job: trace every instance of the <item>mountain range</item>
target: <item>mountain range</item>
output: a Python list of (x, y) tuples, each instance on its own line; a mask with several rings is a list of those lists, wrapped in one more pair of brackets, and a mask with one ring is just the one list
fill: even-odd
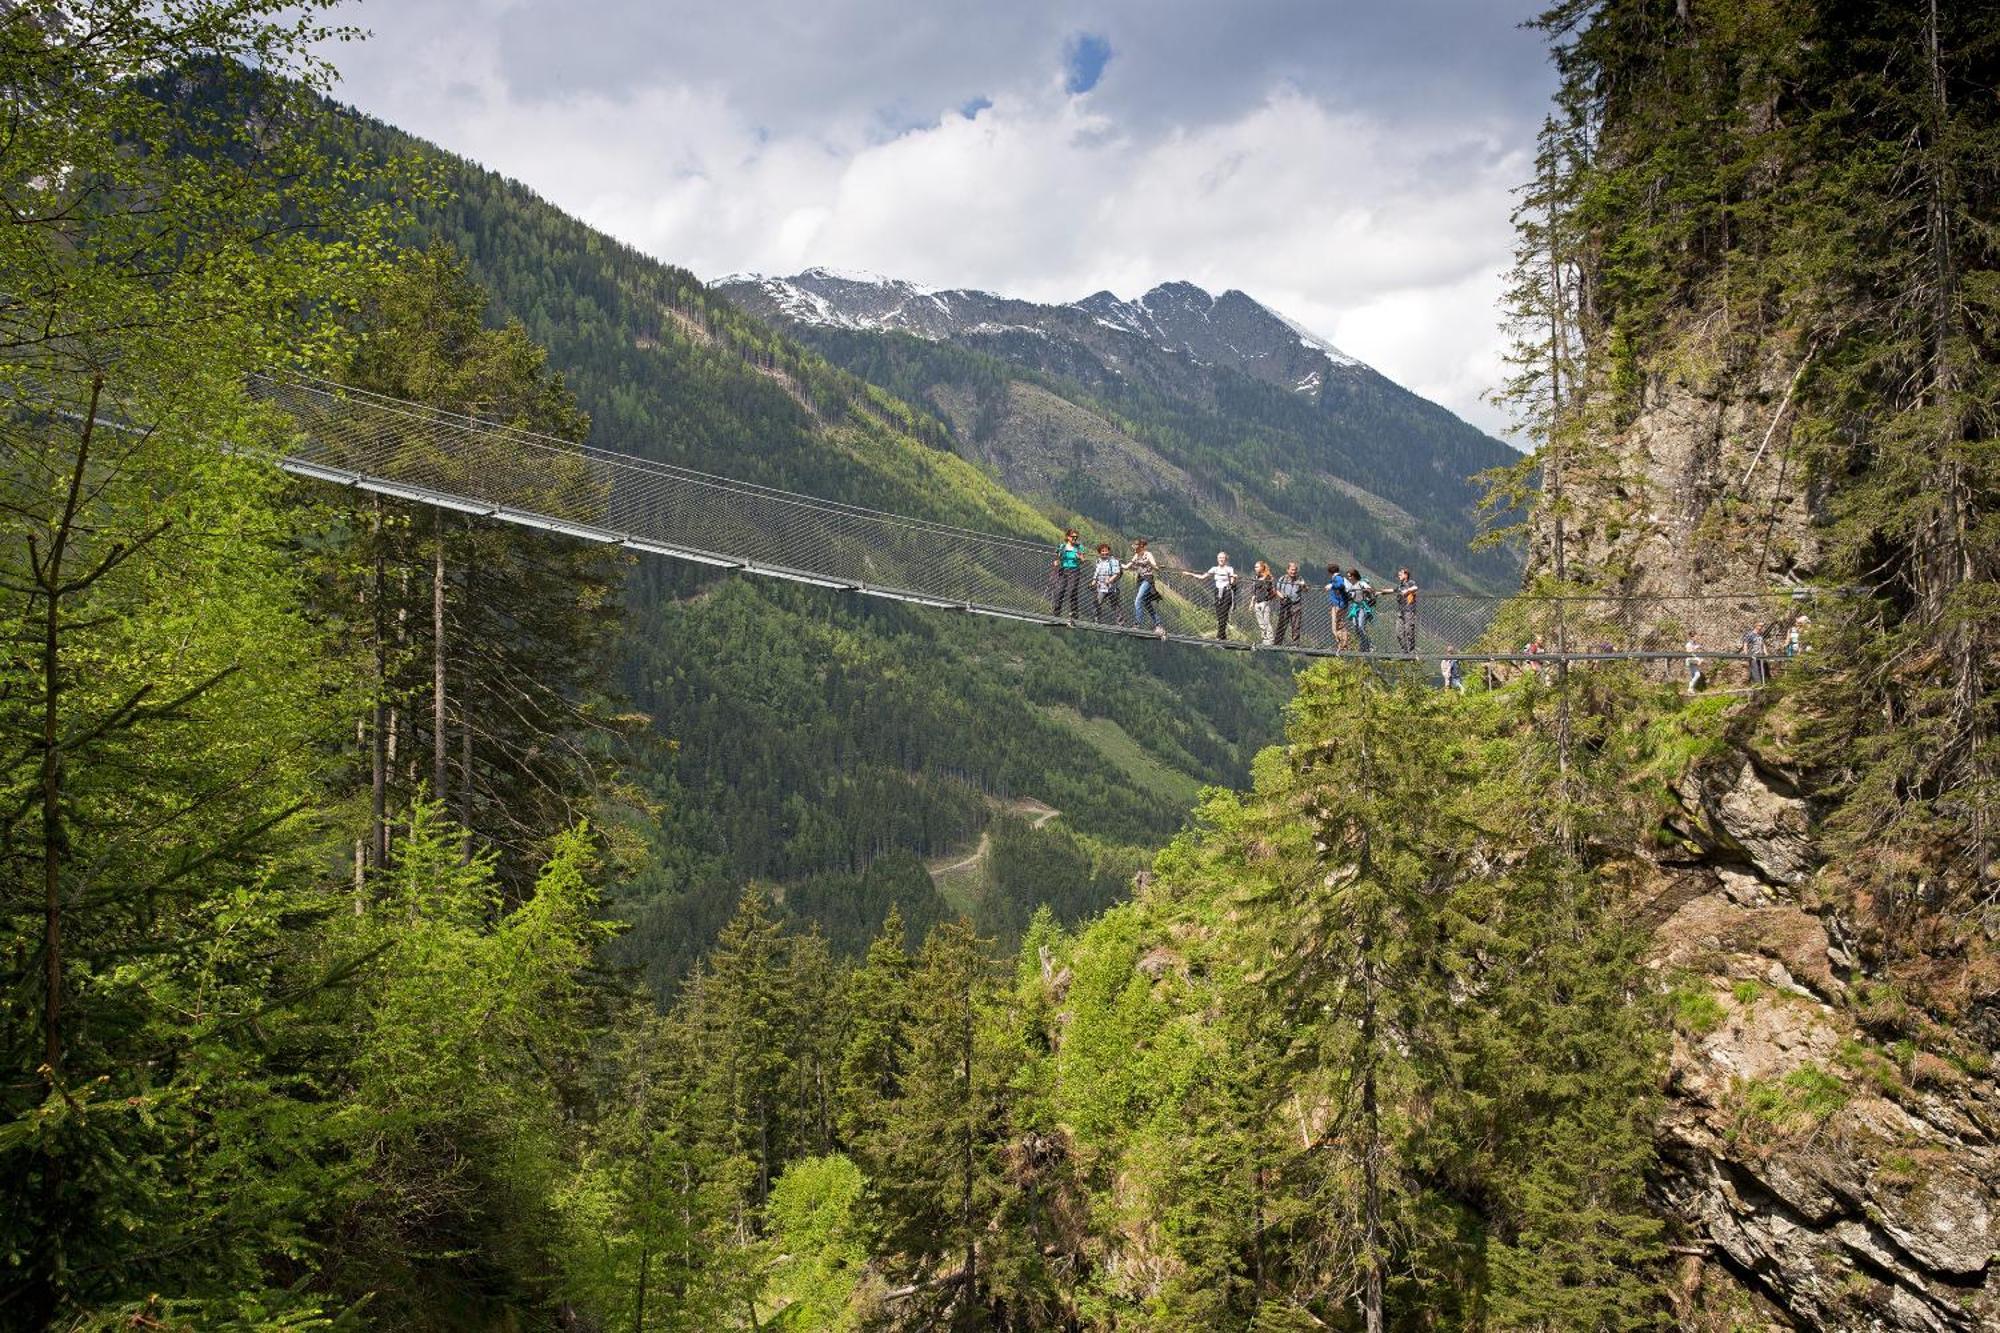
[(839, 364), (933, 414), (956, 450), (1047, 511), (1071, 511), (1134, 536), (1139, 528), (1191, 563), (1219, 545), (1315, 567), (1334, 557), (1385, 573), (1404, 563), (1423, 570), (1433, 586), (1488, 590), (1511, 586), (1519, 566), (1509, 550), (1473, 551), (1479, 473), (1514, 460), (1515, 452), (1239, 290), (1214, 296), (1190, 282), (1164, 282), (1132, 301), (1104, 290), (1067, 304), (1040, 304), (968, 289), (936, 289), (888, 277), (815, 267), (788, 277), (733, 275), (712, 287), (746, 312), (781, 325)]

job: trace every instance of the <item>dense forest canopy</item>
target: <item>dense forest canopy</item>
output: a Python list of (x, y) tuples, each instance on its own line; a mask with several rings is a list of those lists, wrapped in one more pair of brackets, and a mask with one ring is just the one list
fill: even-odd
[[(944, 424), (894, 390), (1001, 375), (976, 354), (884, 344), (820, 355), (505, 183), (328, 104), (326, 6), (289, 0), (30, 0), (1, 8), (0, 609), (0, 1327), (30, 1329), (1615, 1329), (1765, 1326), (1781, 1279), (1709, 1235), (1660, 1145), (1696, 1045), (1745, 1015), (1853, 1013), (1836, 1054), (1714, 1094), (1738, 1174), (1812, 1148), (1847, 1103), (1873, 1096), (1906, 1124), (1990, 1085), (1995, 599), (1995, 17), (1965, 6), (1592, 0), (1543, 15), (1563, 84), (1521, 212), (1515, 396), (1538, 448), (1495, 492), (1527, 505), (1536, 586), (1645, 586), (1646, 424), (1687, 383), (1790, 424), (1734, 448), (1806, 474), (1811, 538), (1771, 559), (1770, 518), (1722, 487), (1698, 495), (1734, 573), (1841, 584), (1816, 652), (1764, 691), (1691, 693), (1619, 664), (1534, 671), (1465, 692), (1334, 663), (1289, 679), (1216, 653), (1153, 655), (1026, 629), (973, 643), (925, 613), (734, 581), (290, 480), (261, 461), (288, 427), (244, 393), (249, 372), (288, 367), (549, 433), (934, 518), (1047, 537), (1052, 519), (952, 452)], [(1701, 969), (1720, 941), (1664, 964), (1654, 931), (1716, 880), (1768, 913), (1825, 911), (1813, 966), (1724, 980)], [(1803, 1282), (1820, 1326), (1993, 1319), (1990, 1245), (1934, 1281), (1873, 1260)], [(1797, 874), (1724, 832), (1704, 773), (1752, 751), (1785, 756)], [(1839, 1141), (1897, 1189), (1841, 1223), (1864, 1230), (1962, 1167), (1961, 1140)], [(1179, 410), (1138, 396), (1107, 407), (1192, 432)], [(1969, 1205), (1943, 1229), (1984, 1236)]]

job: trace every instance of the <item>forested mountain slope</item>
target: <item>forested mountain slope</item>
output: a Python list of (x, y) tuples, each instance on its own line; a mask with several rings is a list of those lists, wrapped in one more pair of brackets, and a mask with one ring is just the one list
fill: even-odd
[[(2000, 178), (1994, 77), (2000, 10), (1969, 3), (1723, 6), (1570, 0), (1544, 15), (1564, 78), (1520, 217), (1518, 401), (1541, 437), (1530, 574), (1647, 593), (1814, 583), (1825, 589), (1801, 626), (1815, 666), (1729, 714), (1671, 779), (1672, 807), (1633, 905), (1654, 923), (1653, 964), (1676, 982), (1677, 1023), (1655, 1192), (1685, 1231), (1683, 1326), (1925, 1330), (1991, 1328), (2000, 1320), (2000, 1177), (1993, 1064), (2000, 1028), (1995, 802), (2000, 795), (2000, 531), (2000, 338)], [(1736, 642), (1753, 617), (1694, 602), (1686, 617), (1709, 642)]]
[[(1165, 769), (1182, 792), (1194, 784), (1241, 781), (1249, 757), (1274, 734), (1286, 673), (1230, 655), (1082, 642), (1057, 633), (939, 616), (646, 560), (630, 569), (620, 679), (662, 743), (637, 747), (639, 778), (656, 800), (654, 868), (626, 893), (626, 955), (664, 983), (708, 940), (748, 875), (783, 883), (782, 900), (850, 946), (865, 940), (893, 900), (916, 931), (946, 912), (917, 861), (974, 842), (999, 800), (1029, 796), (1061, 810), (1070, 884), (994, 884), (983, 912), (996, 924), (1024, 916), (1009, 894), (1072, 900), (1105, 891), (1104, 856), (1119, 864), (1173, 832), (1185, 807), (1145, 787), (1145, 775)], [(981, 529), (1057, 538), (1059, 508), (1035, 509), (952, 451), (940, 423), (710, 296), (695, 277), (609, 240), (514, 184), (376, 123), (349, 116), (342, 123), (352, 153), (418, 154), (451, 193), (440, 202), (417, 201), (413, 243), (451, 245), (494, 299), (493, 318), (518, 317), (590, 417), (592, 444), (756, 482)]]
[(897, 280), (813, 269), (788, 278), (730, 277), (715, 289), (744, 309), (777, 320), (828, 358), (936, 415), (954, 449), (985, 466), (1023, 496), (1086, 513), (1119, 531), (1148, 535), (1197, 568), (1217, 546), (1316, 568), (1335, 556), (1382, 576), (1405, 564), (1424, 571), (1431, 586), (1505, 591), (1519, 568), (1509, 549), (1468, 550), (1477, 533), (1478, 473), (1517, 461), (1515, 452), (1236, 290), (1214, 296), (1187, 282), (1166, 283), (1129, 302), (1104, 291), (1067, 305), (1042, 305), (969, 290), (935, 291)]

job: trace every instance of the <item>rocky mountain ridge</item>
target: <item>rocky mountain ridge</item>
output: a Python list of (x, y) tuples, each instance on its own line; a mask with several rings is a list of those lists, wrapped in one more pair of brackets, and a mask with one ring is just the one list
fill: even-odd
[(1184, 357), (1196, 367), (1223, 366), (1302, 394), (1315, 395), (1336, 372), (1372, 372), (1370, 367), (1237, 289), (1213, 296), (1192, 282), (1162, 282), (1137, 299), (1126, 300), (1105, 289), (1068, 304), (1039, 304), (972, 289), (938, 289), (884, 276), (817, 267), (784, 278), (743, 274), (721, 278), (712, 286), (744, 309), (798, 323), (857, 330), (900, 331), (933, 340), (981, 338), (1018, 334), (1070, 341), (1095, 351), (1114, 375), (1149, 351)]
[(1478, 531), (1479, 474), (1517, 459), (1515, 452), (1238, 290), (1215, 296), (1188, 282), (1165, 282), (1133, 301), (1102, 291), (1066, 305), (1044, 305), (967, 289), (935, 289), (896, 279), (820, 268), (783, 278), (734, 276), (710, 287), (743, 311), (782, 326), (842, 367), (934, 415), (950, 447), (1061, 522), (1149, 536), (1198, 568), (1216, 548), (1317, 568), (1333, 558), (1388, 577), (1403, 563), (1428, 571), (1433, 586), (1498, 592), (1512, 586), (1519, 566), (1513, 550), (1468, 550)]

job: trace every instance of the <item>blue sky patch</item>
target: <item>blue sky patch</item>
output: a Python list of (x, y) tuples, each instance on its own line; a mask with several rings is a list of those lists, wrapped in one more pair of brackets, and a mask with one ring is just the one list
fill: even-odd
[(991, 99), (985, 96), (977, 96), (962, 104), (959, 109), (962, 116), (967, 119), (973, 119), (977, 117), (978, 113), (989, 108), (993, 105)]
[(1100, 34), (1078, 32), (1071, 35), (1065, 45), (1064, 59), (1065, 77), (1065, 90), (1072, 95), (1086, 93), (1097, 85), (1113, 53), (1109, 40)]

